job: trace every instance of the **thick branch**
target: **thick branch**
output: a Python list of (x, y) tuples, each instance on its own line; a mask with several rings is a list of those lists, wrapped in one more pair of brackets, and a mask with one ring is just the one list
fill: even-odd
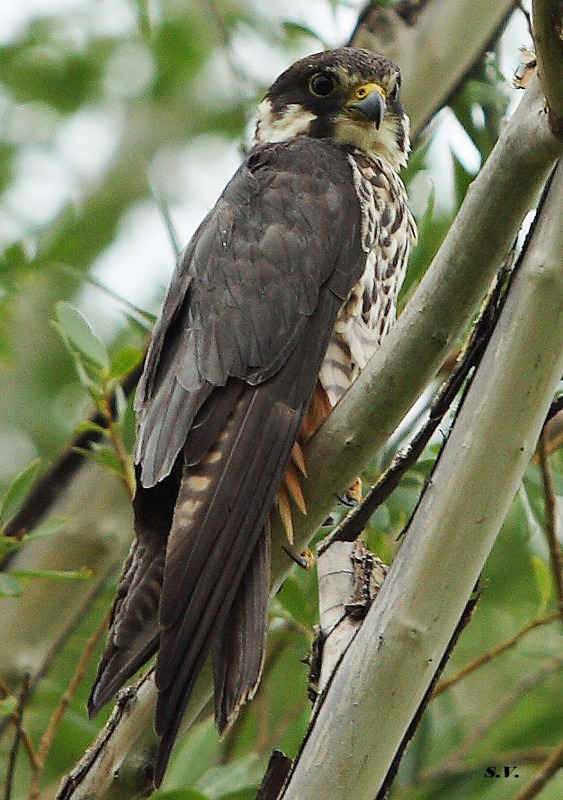
[(292, 775), (283, 800), (320, 796), (327, 800), (339, 800), (343, 797), (371, 800), (381, 786), (395, 754), (435, 672), (490, 551), (533, 450), (563, 368), (563, 273), (560, 266), (563, 249), (563, 164), (557, 169), (526, 255), (513, 282), (501, 318), (427, 488), (376, 601), (337, 671)]
[[(366, 47), (386, 54), (400, 65), (403, 79), (402, 98), (411, 119), (412, 132), (415, 136), (450, 96), (489, 45), (492, 33), (501, 27), (507, 15), (517, 4), (512, 0), (468, 0), (464, 2), (448, 0), (428, 0), (422, 3), (410, 4), (421, 8), (407, 15), (404, 2), (395, 8), (374, 4), (367, 8), (352, 39), (356, 46)], [(444, 46), (446, 42), (455, 42), (455, 47)]]
[(533, 0), (533, 29), (538, 65), (538, 70), (549, 111), (550, 125), (554, 134), (563, 141), (563, 0)]

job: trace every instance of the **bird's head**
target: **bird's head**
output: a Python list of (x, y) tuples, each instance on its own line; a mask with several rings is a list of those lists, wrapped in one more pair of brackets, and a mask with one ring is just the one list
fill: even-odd
[(254, 137), (254, 145), (284, 141), (300, 136), (324, 138), (355, 147), (372, 156), (376, 155), (386, 159), (396, 170), (405, 165), (410, 148), (409, 135), (409, 121), (400, 101), (400, 70), (393, 62), (366, 49), (343, 48), (312, 55), (296, 62), (273, 83), (259, 107)]

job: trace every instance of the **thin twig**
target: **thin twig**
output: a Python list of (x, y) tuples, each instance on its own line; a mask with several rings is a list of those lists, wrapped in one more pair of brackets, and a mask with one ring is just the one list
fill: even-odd
[(557, 611), (545, 616), (531, 621), (519, 631), (511, 638), (487, 651), (471, 661), (452, 676), (440, 682), (437, 686), (433, 694), (434, 698), (450, 688), (468, 675), (472, 673), (499, 655), (507, 651), (513, 647), (528, 633), (536, 628), (550, 623), (561, 618), (561, 612)]
[[(20, 726), (21, 730), (21, 739), (25, 750), (28, 756), (32, 770), (36, 766), (37, 754), (34, 745), (26, 729), (22, 726)], [(2, 677), (0, 675), (0, 693), (5, 698), (11, 694), (9, 687)], [(12, 716), (10, 720), (14, 726), (17, 726), (17, 721), (12, 714)]]
[(557, 504), (554, 484), (548, 457), (548, 439), (545, 426), (539, 438), (537, 450), (544, 489), (545, 505), (545, 531), (549, 547), (550, 559), (554, 580), (559, 610), (563, 615), (563, 554), (557, 533)]
[(496, 707), (492, 708), (490, 712), (484, 715), (459, 747), (447, 756), (438, 767), (425, 771), (421, 776), (421, 780), (426, 781), (438, 780), (444, 774), (444, 770), (448, 770), (458, 767), (462, 764), (476, 744), (482, 740), (496, 723), (508, 714), (513, 705), (524, 695), (547, 677), (552, 674), (563, 666), (563, 657), (552, 659), (545, 662), (534, 672), (521, 679)]
[(97, 628), (87, 642), (78, 663), (75, 671), (66, 689), (52, 715), (48, 725), (41, 739), (36, 759), (36, 766), (33, 770), (28, 800), (37, 800), (40, 796), (40, 779), (45, 766), (46, 760), (53, 743), (57, 730), (68, 708), (78, 686), (85, 676), (88, 663), (98, 642), (107, 629), (111, 612), (111, 608), (104, 616)]
[(106, 397), (103, 397), (100, 410), (105, 422), (107, 436), (113, 448), (121, 468), (121, 478), (126, 488), (130, 499), (132, 499), (135, 493), (135, 479), (131, 460), (127, 452), (122, 438), (116, 430), (114, 415), (110, 400)]
[(531, 798), (536, 797), (545, 786), (563, 766), (563, 742), (559, 747), (555, 748), (540, 770), (524, 788), (515, 796), (514, 800), (531, 800)]
[(7, 772), (5, 786), (5, 800), (11, 800), (15, 770), (20, 741), (22, 737), (23, 719), (24, 708), (29, 694), (29, 676), (25, 675), (22, 684), (17, 708), (12, 718), (16, 728), (14, 739), (9, 755)]
[(429, 777), (416, 778), (416, 786), (422, 786), (428, 781), (441, 783), (452, 778), (467, 776), (476, 773), (483, 773), (487, 766), (495, 764), (510, 764), (514, 765), (533, 764), (543, 764), (553, 752), (552, 748), (546, 747), (534, 747), (487, 753), (486, 757), (481, 757), (473, 761), (453, 764), (437, 772), (428, 773)]

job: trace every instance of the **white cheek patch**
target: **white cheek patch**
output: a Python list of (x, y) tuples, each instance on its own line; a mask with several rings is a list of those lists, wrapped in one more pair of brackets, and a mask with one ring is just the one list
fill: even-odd
[(285, 108), (281, 117), (273, 114), (270, 100), (264, 99), (258, 107), (258, 116), (253, 140), (253, 144), (260, 144), (281, 142), (309, 133), (310, 123), (316, 119), (316, 115), (303, 109), (300, 104), (290, 104)]
[[(336, 122), (333, 140), (346, 144), (351, 145), (371, 156), (380, 156), (386, 159), (393, 168), (398, 170), (406, 164), (408, 151), (399, 149), (397, 143), (397, 134), (396, 123), (384, 118), (379, 129), (372, 124), (363, 125), (348, 117), (342, 116)], [(405, 130), (405, 142), (408, 142), (408, 126)], [(403, 121), (404, 125), (408, 124), (405, 117)]]

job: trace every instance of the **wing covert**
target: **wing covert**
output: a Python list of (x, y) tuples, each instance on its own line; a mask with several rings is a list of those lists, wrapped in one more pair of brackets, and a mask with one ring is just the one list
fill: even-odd
[[(136, 454), (144, 487), (153, 485), (169, 473), (198, 412), (215, 387), (224, 386), (232, 376), (256, 386), (278, 372), (299, 341), (308, 318), (314, 313), (322, 287), (328, 282), (333, 292), (344, 299), (361, 272), (360, 213), (345, 152), (325, 140), (304, 139), (256, 148), (240, 168), (194, 236), (176, 270), (153, 336), (137, 398), (139, 429)], [(326, 161), (328, 155), (335, 166), (327, 184)]]

